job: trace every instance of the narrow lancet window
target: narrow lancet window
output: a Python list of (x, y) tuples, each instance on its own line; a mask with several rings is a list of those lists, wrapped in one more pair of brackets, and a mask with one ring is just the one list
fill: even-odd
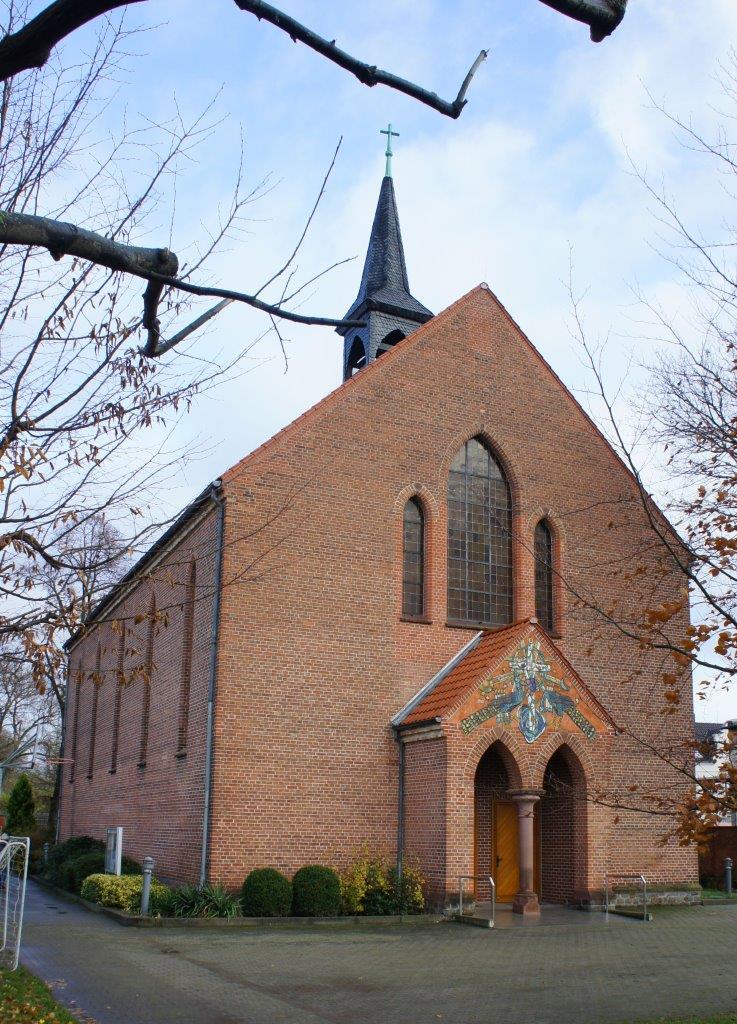
[(93, 777), (95, 755), (99, 694), (99, 690), (102, 682), (101, 669), (101, 646), (98, 642), (96, 657), (95, 671), (93, 675), (92, 684), (91, 713), (90, 726), (89, 753), (87, 777), (90, 781)]
[(183, 610), (182, 649), (182, 658), (178, 728), (177, 754), (182, 757), (186, 752), (187, 742), (193, 648), (194, 621), (196, 582), (196, 561), (192, 559), (189, 570), (189, 575)]
[(449, 476), (448, 503), (448, 617), (450, 621), (496, 627), (508, 624), (512, 619), (513, 601), (512, 578), (512, 505), (510, 488), (502, 469), (482, 442), (474, 438), (464, 444), (453, 461)]
[(79, 708), (82, 692), (83, 669), (80, 666), (77, 670), (76, 675), (76, 686), (74, 689), (74, 708), (72, 732), (71, 757), (71, 763), (69, 777), (69, 783), (74, 783), (77, 754), (78, 742)]
[(143, 668), (143, 690), (140, 746), (138, 768), (146, 768), (148, 746), (151, 691), (151, 680), (153, 669), (153, 651), (155, 631), (156, 611), (156, 605), (155, 596), (152, 595), (148, 616), (148, 630), (145, 660)]
[(403, 590), (402, 611), (404, 616), (413, 617), (422, 617), (425, 611), (424, 588), (424, 518), (421, 506), (417, 499), (412, 498), (405, 505), (403, 517)]
[(119, 637), (118, 660), (116, 675), (116, 686), (113, 718), (110, 774), (115, 774), (117, 770), (122, 692), (125, 681), (125, 654), (126, 632), (125, 625), (121, 624)]
[(535, 604), (537, 621), (549, 632), (553, 632), (554, 622), (553, 574), (553, 540), (550, 528), (544, 519), (536, 525), (534, 539), (535, 571)]

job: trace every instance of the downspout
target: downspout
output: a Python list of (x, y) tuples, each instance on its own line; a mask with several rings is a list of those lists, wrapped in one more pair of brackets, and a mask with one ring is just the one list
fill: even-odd
[(211, 816), (214, 716), (221, 595), (221, 589), (224, 531), (224, 501), (220, 492), (221, 480), (217, 479), (212, 483), (212, 497), (218, 508), (213, 605), (208, 694), (206, 721), (206, 739), (204, 777), (204, 797), (202, 839), (199, 880), (199, 886), (204, 885), (207, 879)]
[(394, 733), (398, 746), (398, 801), (397, 824), (397, 843), (396, 866), (398, 885), (401, 893), (403, 869), (404, 843), (404, 810), (405, 796), (404, 763), (404, 746), (399, 729), (394, 726)]

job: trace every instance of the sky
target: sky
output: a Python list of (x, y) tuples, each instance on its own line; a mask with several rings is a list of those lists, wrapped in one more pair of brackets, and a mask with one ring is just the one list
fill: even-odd
[[(718, 119), (720, 89), (716, 77), (737, 35), (737, 5), (731, 0), (701, 0), (697, 5), (661, 0), (631, 0), (623, 23), (609, 40), (593, 45), (586, 29), (533, 0), (375, 0), (371, 4), (285, 0), (282, 9), (355, 54), (452, 99), (481, 46), (490, 52), (469, 89), (467, 106), (456, 122), (382, 86), (368, 89), (337, 67), (226, 1), (161, 0), (129, 9), (126, 24), (147, 29), (133, 39), (118, 93), (105, 115), (112, 129), (122, 116), (164, 122), (176, 112), (191, 119), (212, 101), (218, 128), (176, 177), (176, 216), (149, 220), (140, 244), (168, 244), (181, 255), (190, 256), (219, 205), (227, 202), (242, 151), (246, 186), (267, 182), (265, 194), (249, 208), (249, 222), (210, 265), (209, 278), (225, 287), (254, 291), (285, 260), (299, 235), (339, 139), (344, 140), (328, 188), (298, 261), (301, 281), (337, 261), (355, 257), (306, 290), (301, 311), (339, 318), (355, 297), (384, 165), (382, 128), (390, 121), (401, 135), (395, 140), (394, 177), (412, 292), (436, 313), (481, 281), (486, 281), (578, 399), (591, 408), (591, 381), (570, 333), (569, 266), (593, 337), (609, 337), (604, 366), (613, 384), (628, 371), (624, 403), (647, 385), (639, 364), (649, 359), (651, 343), (637, 332), (641, 317), (634, 291), (677, 308), (683, 297), (675, 269), (660, 257), (662, 229), (634, 168), (663, 184), (689, 218), (703, 227), (719, 224), (722, 196), (713, 184), (713, 168), (683, 146), (654, 102), (709, 129)], [(277, 339), (269, 336), (252, 348), (240, 374), (198, 400), (174, 431), (177, 443), (197, 442), (204, 456), (191, 460), (160, 500), (172, 511), (186, 503), (209, 481), (341, 383), (342, 341), (331, 329), (285, 326), (286, 363)], [(267, 325), (255, 312), (232, 305), (192, 344), (207, 357), (223, 358), (258, 337)], [(698, 718), (721, 718), (737, 713), (736, 695), (718, 694), (697, 709)]]

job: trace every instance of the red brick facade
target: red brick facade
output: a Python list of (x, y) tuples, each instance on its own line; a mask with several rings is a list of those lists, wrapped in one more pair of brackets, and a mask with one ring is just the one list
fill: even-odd
[[(459, 447), (472, 436), (482, 438), (506, 471), (513, 500), (514, 619), (534, 615), (533, 529), (543, 515), (549, 520), (563, 583), (556, 581), (556, 645), (615, 723), (655, 744), (693, 732), (689, 678), (683, 677), (684, 702), (674, 715), (660, 715), (660, 659), (639, 649), (573, 597), (632, 616), (653, 600), (684, 599), (683, 581), (663, 574), (655, 554), (647, 554), (648, 527), (632, 479), (613, 452), (487, 288), (481, 286), (419, 329), (234, 468), (221, 481), (225, 512), (217, 662), (208, 876), (235, 888), (254, 866), (271, 865), (289, 873), (311, 861), (343, 862), (365, 841), (394, 851), (398, 832), (398, 741), (389, 723), (474, 633), (446, 625), (446, 488), (450, 464)], [(609, 810), (591, 796), (663, 779), (665, 769), (634, 740), (611, 729), (596, 739), (549, 730), (533, 744), (491, 720), (466, 737), (456, 729), (430, 729), (405, 744), (404, 842), (407, 852), (419, 858), (438, 901), (456, 889), (456, 877), (485, 867), (491, 823), (480, 794), (493, 783), (494, 766), (477, 778), (477, 767), (495, 742), (512, 788), (543, 790), (550, 758), (556, 761), (583, 801), (550, 795), (542, 809), (543, 888), (551, 899), (576, 899), (602, 887), (604, 871), (643, 872), (655, 883), (696, 882), (696, 854), (674, 844), (658, 845), (663, 820), (634, 812)], [(61, 833), (101, 832), (108, 823), (126, 827), (126, 853), (155, 855), (163, 877), (196, 879), (201, 839), (212, 600), (202, 600), (195, 615), (187, 756), (176, 758), (182, 668), (183, 611), (176, 607), (154, 638), (146, 767), (138, 767), (143, 689), (140, 680), (122, 694), (118, 772), (108, 775), (114, 710), (115, 639), (103, 621), (72, 647), (70, 668), (91, 667), (100, 642), (103, 682), (98, 701), (93, 778), (87, 779), (92, 685), (83, 684), (79, 708), (74, 782), (65, 771)], [(212, 597), (217, 510), (213, 509), (105, 619), (146, 610), (153, 589), (158, 607), (171, 598), (170, 571), (184, 587), (191, 553), (197, 557), (197, 590)], [(416, 494), (425, 515), (426, 614), (421, 622), (402, 620), (402, 514), (406, 500)], [(72, 749), (76, 696), (73, 685), (65, 739), (67, 757)], [(623, 572), (646, 559), (651, 562), (637, 587)]]

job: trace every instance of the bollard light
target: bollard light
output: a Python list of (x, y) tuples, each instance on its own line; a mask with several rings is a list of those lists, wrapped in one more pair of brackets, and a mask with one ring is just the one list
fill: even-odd
[(141, 916), (147, 916), (149, 912), (151, 882), (154, 865), (154, 859), (149, 856), (143, 857), (142, 868), (142, 874), (143, 878), (142, 882), (141, 903)]
[(725, 889), (728, 896), (732, 896), (732, 871), (733, 863), (731, 858), (727, 857), (724, 862), (725, 870)]

